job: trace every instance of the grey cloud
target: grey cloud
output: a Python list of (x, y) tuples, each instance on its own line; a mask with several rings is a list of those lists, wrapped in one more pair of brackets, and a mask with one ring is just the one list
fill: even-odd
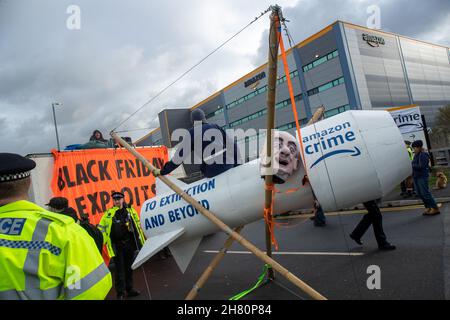
[[(156, 7), (152, 1), (86, 0), (42, 0), (38, 1), (0, 0), (0, 132), (4, 138), (0, 150), (20, 153), (47, 152), (56, 145), (51, 106), (54, 101), (63, 102), (63, 106), (55, 111), (62, 145), (86, 142), (94, 129), (102, 130), (104, 136), (139, 107), (210, 51), (267, 7), (270, 1), (228, 1), (209, 3), (200, 0), (163, 2)], [(379, 3), (382, 11), (382, 28), (412, 36), (436, 30), (448, 10), (447, 1), (410, 2), (392, 1), (317, 1), (305, 0), (292, 7), (284, 7), (285, 16), (292, 21), (288, 25), (297, 43), (337, 19), (346, 20), (364, 25), (367, 18), (366, 9), (369, 4)], [(237, 38), (124, 124), (117, 130), (129, 130), (158, 126), (157, 115), (163, 108), (186, 108), (197, 103), (235, 79), (226, 78), (232, 66), (241, 65), (237, 78), (267, 60), (267, 31), (262, 34), (255, 33), (254, 37), (261, 39), (261, 47), (250, 54), (229, 49), (245, 45)], [(66, 9), (69, 4), (79, 5), (82, 11), (82, 30), (72, 31), (66, 29)], [(215, 10), (223, 19), (210, 19), (208, 10)], [(401, 16), (401, 8), (408, 4), (412, 11)], [(428, 17), (421, 12), (428, 12), (436, 21)], [(218, 25), (221, 29), (213, 29), (210, 25)]]
[[(337, 20), (342, 20), (348, 22), (365, 26), (370, 15), (367, 11), (369, 6), (376, 5), (380, 8), (381, 29), (387, 31), (426, 41), (431, 39), (424, 38), (427, 34), (440, 31), (445, 33), (444, 27), (450, 25), (450, 1), (446, 0), (413, 1), (407, 0), (391, 0), (369, 1), (343, 0), (339, 1), (331, 0), (316, 1), (312, 0), (306, 0), (300, 2), (296, 7), (283, 10), (285, 18), (291, 21), (287, 25), (296, 43), (302, 41)], [(261, 45), (255, 60), (260, 64), (267, 62), (267, 53), (268, 31), (265, 31), (261, 38)], [(450, 46), (450, 38), (448, 34), (441, 45)]]

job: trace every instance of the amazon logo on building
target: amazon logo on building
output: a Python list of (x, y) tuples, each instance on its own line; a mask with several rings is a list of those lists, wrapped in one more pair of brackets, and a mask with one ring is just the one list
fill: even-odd
[(310, 169), (317, 165), (322, 161), (330, 157), (340, 154), (347, 154), (354, 157), (360, 155), (361, 153), (360, 149), (356, 146), (354, 146), (354, 142), (356, 139), (355, 133), (351, 127), (350, 122), (346, 122), (304, 137), (302, 141), (305, 145), (305, 152), (309, 155), (313, 155), (318, 153), (322, 155), (310, 165)]
[(257, 82), (262, 79), (266, 77), (266, 75), (264, 71), (256, 75), (243, 83), (246, 88)]
[(370, 46), (374, 47), (378, 47), (381, 45), (385, 45), (385, 41), (384, 38), (377, 36), (367, 34), (363, 34), (362, 36), (364, 41), (366, 41)]

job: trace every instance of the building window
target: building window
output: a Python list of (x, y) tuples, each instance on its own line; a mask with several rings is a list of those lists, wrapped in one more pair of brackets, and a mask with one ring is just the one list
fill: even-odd
[(338, 56), (339, 54), (337, 50), (327, 54), (322, 57), (319, 57), (319, 58), (304, 66), (303, 67), (303, 72), (306, 72)]
[(333, 109), (327, 110), (324, 114), (326, 119), (332, 116), (336, 115), (345, 111), (350, 110), (350, 105), (348, 104)]
[(224, 112), (224, 111), (223, 107), (219, 107), (216, 111), (210, 113), (205, 116), (206, 118), (207, 119), (211, 118)]
[[(230, 123), (230, 127), (234, 127), (258, 118), (261, 117), (267, 113), (267, 109), (264, 109), (245, 117)], [(275, 105), (275, 109), (278, 110), (286, 107), (292, 104), (290, 99), (287, 99), (280, 102)], [(300, 94), (294, 97), (295, 101), (299, 101), (302, 99), (302, 95)]]
[(318, 87), (311, 89), (307, 91), (308, 96), (311, 96), (317, 94), (317, 93), (325, 91), (331, 88), (339, 85), (344, 83), (344, 78), (342, 77), (339, 78), (324, 84)]
[[(240, 104), (254, 97), (267, 91), (267, 85), (266, 85), (238, 99), (226, 105), (226, 109), (230, 109), (235, 107)], [(286, 82), (286, 76), (283, 76), (277, 79), (277, 83), (278, 85), (283, 83)], [(290, 78), (294, 78), (294, 77), (298, 76), (298, 70), (295, 70), (290, 73)]]
[[(291, 130), (289, 129), (296, 128), (296, 123), (294, 122), (292, 122), (278, 127), (275, 129), (282, 131)], [(300, 119), (299, 121), (299, 125), (301, 126), (306, 124), (307, 123), (307, 119), (306, 118), (304, 119)]]

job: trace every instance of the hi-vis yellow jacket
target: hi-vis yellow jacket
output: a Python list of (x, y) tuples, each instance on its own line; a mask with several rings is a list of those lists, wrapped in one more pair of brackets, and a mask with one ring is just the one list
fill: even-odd
[(412, 148), (408, 146), (407, 145), (407, 149), (410, 160), (412, 161), (414, 157), (414, 152)]
[(76, 224), (72, 218), (59, 214), (49, 212), (30, 202), (21, 200), (0, 207), (0, 300), (33, 299), (104, 299), (112, 286), (111, 275), (102, 258), (93, 240), (82, 227)]
[[(98, 226), (99, 230), (103, 233), (104, 244), (106, 245), (109, 257), (113, 258), (115, 255), (114, 247), (111, 241), (110, 232), (111, 234), (112, 221), (114, 217), (116, 212), (121, 208), (114, 206), (106, 211), (103, 215), (101, 220)], [(131, 217), (133, 221), (135, 226), (134, 230), (137, 230), (138, 234), (136, 240), (140, 242), (141, 245), (143, 245), (145, 241), (145, 237), (141, 228), (140, 224), (140, 220), (138, 215), (134, 208), (126, 208)]]

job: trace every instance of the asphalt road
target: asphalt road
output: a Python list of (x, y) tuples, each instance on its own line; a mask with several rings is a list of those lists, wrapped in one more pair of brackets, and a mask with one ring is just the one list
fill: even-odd
[[(360, 213), (338, 215), (327, 217), (327, 227), (316, 228), (309, 219), (299, 218), (279, 220), (280, 224), (276, 229), (276, 238), (279, 244), (279, 254), (275, 254), (274, 258), (294, 274), (329, 299), (444, 299), (449, 290), (445, 283), (450, 284), (450, 202), (441, 208), (442, 215), (430, 217), (421, 216), (422, 209), (417, 208), (383, 213), (384, 228), (389, 241), (397, 246), (397, 250), (388, 252), (378, 252), (372, 229), (362, 238), (363, 246), (356, 245), (348, 236), (362, 217)], [(173, 258), (162, 260), (155, 256), (135, 272), (135, 287), (143, 293), (136, 299), (147, 299), (164, 300), (183, 299), (215, 255), (206, 251), (219, 251), (226, 239), (226, 234), (218, 233), (204, 238), (192, 262), (184, 274), (179, 271)], [(206, 284), (201, 290), (197, 298), (207, 300), (218, 300), (227, 299), (236, 294), (253, 286), (263, 269), (264, 263), (253, 255), (241, 253), (248, 250), (235, 243), (230, 250), (238, 253), (229, 252)], [(259, 288), (244, 298), (248, 300), (258, 299), (265, 300), (295, 300), (310, 299), (307, 295), (275, 272), (275, 281)], [(265, 248), (264, 221), (259, 221), (245, 227), (242, 234), (260, 248)], [(368, 266), (379, 266), (381, 274), (381, 289), (368, 290), (366, 282), (371, 275), (367, 273)], [(107, 298), (114, 299), (116, 294), (113, 289)], [(144, 271), (147, 279), (149, 291), (145, 283)]]

